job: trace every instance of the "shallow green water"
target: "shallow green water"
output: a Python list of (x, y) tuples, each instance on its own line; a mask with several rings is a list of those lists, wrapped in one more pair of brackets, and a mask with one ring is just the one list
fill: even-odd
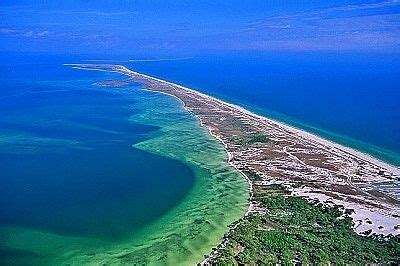
[[(158, 93), (146, 92), (145, 101), (141, 102), (142, 113), (131, 118), (142, 123), (161, 126), (161, 130), (155, 133), (153, 138), (135, 145), (135, 147), (185, 162), (193, 169), (196, 177), (196, 184), (184, 201), (175, 209), (155, 223), (144, 229), (137, 237), (136, 243), (148, 243), (141, 248), (137, 248), (131, 253), (127, 252), (127, 260), (148, 262), (160, 259), (171, 264), (180, 264), (195, 263), (201, 261), (204, 254), (208, 254), (212, 246), (216, 245), (227, 230), (227, 225), (240, 218), (247, 208), (248, 188), (247, 184), (243, 177), (227, 163), (227, 155), (221, 143), (215, 140), (205, 128), (201, 127), (197, 119), (183, 109), (182, 103), (172, 97)], [(161, 257), (167, 254), (165, 258)]]

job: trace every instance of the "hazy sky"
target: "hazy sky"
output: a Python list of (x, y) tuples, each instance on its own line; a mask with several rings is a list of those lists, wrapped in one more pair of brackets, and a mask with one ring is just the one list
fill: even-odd
[(243, 50), (261, 51), (355, 51), (397, 53), (400, 47), (400, 0), (366, 1), (323, 0), (291, 1), (246, 0), (236, 1), (232, 0), (188, 1), (177, 0), (109, 1), (31, 1), (1, 0), (0, 5), (0, 51), (32, 51), (74, 53), (129, 53), (133, 54), (156, 53), (184, 54)]

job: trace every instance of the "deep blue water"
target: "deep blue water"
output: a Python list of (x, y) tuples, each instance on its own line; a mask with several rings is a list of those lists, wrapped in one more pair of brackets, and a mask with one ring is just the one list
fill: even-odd
[[(24, 227), (69, 236), (86, 236), (114, 241), (128, 237), (144, 225), (153, 221), (168, 211), (181, 201), (192, 187), (194, 180), (194, 176), (189, 167), (182, 163), (136, 149), (131, 146), (145, 139), (158, 128), (132, 122), (130, 116), (140, 111), (135, 107), (142, 96), (136, 85), (131, 85), (131, 93), (123, 93), (113, 88), (106, 88), (91, 85), (98, 80), (121, 78), (118, 74), (89, 71), (79, 71), (61, 65), (71, 59), (60, 57), (36, 57), (18, 58), (12, 56), (2, 60), (0, 70), (0, 226)], [(0, 255), (4, 243), (0, 243)]]
[(368, 54), (336, 54), (328, 53), (296, 54), (286, 53), (284, 54), (233, 54), (213, 56), (199, 56), (189, 60), (153, 62), (129, 62), (128, 66), (139, 71), (173, 81), (246, 107), (257, 112), (308, 130), (338, 142), (369, 153), (384, 160), (400, 166), (400, 55)]

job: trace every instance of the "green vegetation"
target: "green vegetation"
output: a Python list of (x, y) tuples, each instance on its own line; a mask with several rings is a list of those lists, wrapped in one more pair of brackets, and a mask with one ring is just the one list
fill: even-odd
[(266, 136), (261, 134), (257, 134), (257, 135), (252, 136), (248, 141), (249, 144), (260, 143), (267, 143), (269, 140), (270, 139)]
[(243, 146), (251, 145), (257, 143), (267, 143), (270, 141), (268, 137), (265, 135), (259, 134), (255, 134), (257, 135), (247, 136), (238, 140), (238, 143)]
[(367, 237), (358, 235), (352, 230), (352, 219), (346, 215), (341, 207), (327, 207), (318, 202), (310, 203), (301, 198), (287, 195), (286, 191), (281, 186), (273, 185), (257, 191), (254, 198), (263, 205), (267, 211), (266, 215), (258, 214), (253, 214), (238, 225), (236, 229), (230, 232), (228, 236), (228, 246), (220, 251), (216, 262), (220, 265), (253, 264), (271, 264), (280, 263), (287, 265), (297, 262), (304, 264), (314, 263), (318, 265), (326, 265), (333, 263), (338, 265), (351, 264), (364, 264), (370, 262), (399, 262), (400, 256), (400, 241), (398, 237), (386, 237), (375, 235)]

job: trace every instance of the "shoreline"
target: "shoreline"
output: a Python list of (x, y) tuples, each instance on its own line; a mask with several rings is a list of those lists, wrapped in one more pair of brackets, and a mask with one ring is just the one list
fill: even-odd
[(155, 91), (149, 90), (145, 88), (144, 90), (154, 93), (158, 93), (167, 95), (172, 97), (176, 99), (180, 102), (182, 103), (182, 107), (191, 114), (197, 118), (201, 126), (207, 129), (207, 130), (212, 137), (216, 139), (221, 143), (223, 144), (225, 153), (226, 153), (228, 158), (227, 163), (242, 175), (243, 178), (247, 181), (249, 193), (248, 206), (244, 216), (248, 216), (248, 215), (252, 210), (252, 205), (251, 201), (253, 197), (253, 185), (251, 181), (243, 171), (237, 168), (231, 161), (232, 157), (233, 157), (231, 153), (229, 152), (227, 148), (227, 144), (223, 141), (224, 140), (212, 132), (211, 128), (207, 127), (200, 118), (193, 113), (190, 109), (188, 109), (184, 101), (181, 100), (181, 99), (174, 95), (159, 91)]

